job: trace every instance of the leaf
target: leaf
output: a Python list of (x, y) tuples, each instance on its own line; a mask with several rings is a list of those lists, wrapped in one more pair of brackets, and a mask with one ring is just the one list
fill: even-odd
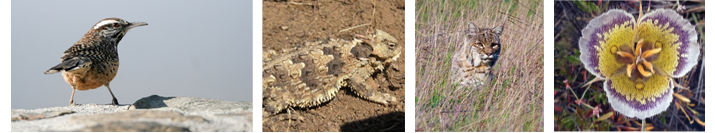
[(693, 109), (689, 107), (683, 107), (686, 108), (690, 111), (692, 112), (690, 113), (693, 113), (695, 115), (700, 115), (700, 113)]
[(607, 103), (607, 99), (605, 95), (607, 94), (603, 93), (599, 93), (599, 98), (600, 96), (601, 100), (600, 102), (603, 104), (606, 104)]
[(561, 121), (561, 125), (564, 125), (564, 127), (571, 128), (572, 131), (575, 126), (575, 122), (574, 120), (569, 118), (570, 117), (564, 117), (562, 118), (566, 120)]
[(592, 11), (593, 10), (596, 14), (600, 14), (601, 12), (598, 6), (595, 4), (591, 2), (589, 2), (589, 5)]
[(640, 128), (630, 127), (623, 127), (623, 130), (630, 131), (640, 131)]
[(699, 124), (704, 127), (705, 125), (706, 124), (697, 117), (694, 117), (695, 121)]
[(605, 9), (607, 9), (609, 6), (609, 2), (611, 1), (606, 1), (605, 4), (604, 3), (601, 7)]
[(583, 11), (586, 12), (591, 12), (592, 10), (591, 8), (590, 10), (590, 5), (589, 7), (587, 3), (589, 2), (581, 1), (576, 1), (573, 3), (576, 3), (577, 7)]
[(687, 98), (677, 93), (673, 93), (674, 96), (684, 102), (689, 103), (690, 103), (690, 100)]
[(579, 58), (573, 55), (570, 55), (565, 58), (570, 62), (574, 64), (580, 64), (581, 62)]
[(594, 121), (601, 121), (605, 120), (609, 118), (613, 115), (613, 111), (612, 111), (608, 113), (603, 115), (599, 118), (596, 120)]
[(580, 52), (579, 49), (574, 48), (573, 50), (574, 54), (575, 55), (576, 55), (580, 56)]
[(594, 99), (597, 103), (601, 103), (601, 102), (603, 99), (602, 95), (599, 93), (594, 93), (595, 97), (594, 95)]

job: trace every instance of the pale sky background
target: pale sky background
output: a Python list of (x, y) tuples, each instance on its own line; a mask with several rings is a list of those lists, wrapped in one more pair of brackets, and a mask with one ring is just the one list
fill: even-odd
[[(69, 0), (14, 0), (11, 4), (11, 40), (11, 68), (12, 72), (11, 89), (12, 109), (30, 109), (60, 106), (67, 106), (72, 92), (71, 86), (64, 81), (60, 73), (45, 75), (43, 72), (60, 63), (59, 59), (64, 51), (81, 38), (96, 22), (105, 18), (116, 17), (132, 22), (145, 22), (150, 25), (134, 28), (127, 33), (118, 46), (120, 62), (118, 73), (110, 85), (120, 104), (131, 104), (141, 98), (156, 94), (162, 96), (196, 97), (235, 101), (252, 101), (252, 2), (245, 0), (173, 0), (153, 1), (131, 0), (109, 1)], [(74, 99), (77, 104), (95, 103), (106, 104), (111, 103), (111, 96), (105, 86), (92, 90), (76, 92)]]

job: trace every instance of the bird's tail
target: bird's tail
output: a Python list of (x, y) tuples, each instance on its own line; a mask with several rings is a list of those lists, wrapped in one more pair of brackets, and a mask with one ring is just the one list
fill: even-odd
[(66, 60), (59, 64), (51, 68), (45, 72), (43, 73), (46, 74), (53, 74), (62, 71), (72, 71), (82, 67), (88, 65), (92, 62), (88, 60), (80, 58), (71, 58), (73, 59)]

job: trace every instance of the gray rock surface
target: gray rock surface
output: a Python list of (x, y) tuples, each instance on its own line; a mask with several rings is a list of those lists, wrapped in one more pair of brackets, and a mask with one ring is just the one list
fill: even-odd
[(145, 131), (159, 132), (162, 131), (188, 131), (211, 132), (219, 131), (248, 132), (252, 132), (252, 103), (248, 102), (235, 102), (201, 98), (183, 97), (164, 97), (154, 95), (137, 100), (133, 105), (112, 105), (84, 104), (72, 106), (35, 109), (31, 110), (17, 109), (12, 109), (12, 118), (11, 131), (118, 131), (122, 132)]
[(51, 111), (39, 112), (35, 112), (19, 110), (12, 110), (11, 115), (11, 117), (12, 121), (25, 120), (30, 120), (43, 119), (48, 118), (55, 117), (67, 114), (76, 113), (73, 111), (69, 110)]
[(110, 122), (112, 123), (101, 124), (86, 128), (81, 129), (76, 131), (87, 132), (187, 132), (191, 131), (188, 128), (184, 127), (165, 125), (154, 122)]

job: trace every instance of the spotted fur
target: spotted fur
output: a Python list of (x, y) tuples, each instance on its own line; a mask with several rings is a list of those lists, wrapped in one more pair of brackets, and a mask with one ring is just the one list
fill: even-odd
[(500, 37), (504, 25), (493, 28), (477, 28), (474, 23), (470, 22), (468, 26), (468, 30), (464, 38), (463, 44), (458, 47), (452, 59), (451, 74), (450, 80), (455, 84), (462, 86), (471, 87), (482, 84), (491, 78), (492, 67), (495, 65), (500, 53), (501, 46)]

